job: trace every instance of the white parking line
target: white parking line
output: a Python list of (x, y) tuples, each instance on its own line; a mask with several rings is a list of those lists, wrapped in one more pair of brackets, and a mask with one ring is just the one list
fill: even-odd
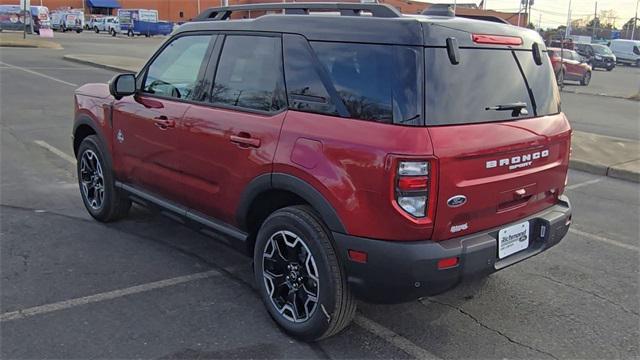
[(602, 181), (603, 180), (601, 177), (600, 179), (596, 179), (590, 180), (575, 184), (570, 185), (565, 187), (565, 189), (570, 190), (576, 189), (581, 187), (597, 183)]
[(16, 69), (35, 75), (55, 81), (63, 84), (75, 87), (79, 86), (78, 85), (73, 83), (68, 82), (48, 75), (21, 67), (1, 62), (0, 61), (0, 65), (3, 65), (10, 68)]
[(213, 270), (202, 272), (139, 285), (126, 288), (73, 299), (34, 307), (0, 314), (0, 322), (25, 318), (41, 314), (72, 308), (78, 306), (109, 300), (135, 294), (146, 292), (151, 290), (169, 287), (193, 281), (222, 275), (219, 271)]
[(409, 355), (417, 359), (439, 359), (437, 356), (422, 348), (411, 341), (374, 321), (360, 315), (357, 315), (354, 320), (357, 325), (369, 332), (383, 339)]
[[(97, 68), (93, 67), (43, 67), (24, 67), (21, 69), (36, 70), (93, 70)], [(12, 69), (21, 70), (20, 68), (9, 66), (0, 66), (0, 69)]]
[(40, 140), (37, 140), (33, 142), (54, 154), (69, 162), (74, 165), (76, 164), (76, 160), (74, 157), (67, 154), (61, 150), (51, 145), (44, 141)]
[(640, 247), (624, 243), (597, 235), (578, 230), (574, 228), (570, 228), (568, 232), (593, 240), (598, 241), (623, 248), (629, 250), (636, 251), (640, 252)]

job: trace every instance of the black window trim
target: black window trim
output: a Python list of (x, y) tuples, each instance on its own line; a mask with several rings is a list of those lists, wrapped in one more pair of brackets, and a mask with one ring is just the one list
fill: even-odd
[[(286, 84), (284, 76), (284, 67), (282, 33), (253, 31), (215, 31), (218, 35), (219, 44), (216, 44), (211, 55), (207, 68), (207, 72), (203, 75), (207, 78), (213, 79), (207, 92), (207, 97), (203, 102), (199, 102), (198, 105), (221, 109), (248, 113), (267, 116), (275, 116), (290, 109), (286, 96)], [(285, 104), (281, 109), (274, 111), (267, 111), (248, 108), (240, 106), (227, 105), (218, 103), (213, 103), (211, 97), (215, 83), (215, 79), (225, 42), (227, 36), (247, 36), (270, 37), (280, 38), (281, 52), (280, 52), (282, 80), (283, 91), (285, 92)]]
[(141, 96), (190, 104), (201, 104), (205, 103), (202, 101), (187, 99), (181, 99), (169, 96), (160, 95), (149, 93), (142, 91), (142, 88), (145, 84), (149, 68), (160, 54), (172, 43), (181, 37), (190, 36), (200, 36), (207, 35), (211, 36), (210, 41), (197, 76), (197, 81), (199, 82), (205, 79), (206, 71), (209, 63), (206, 59), (210, 59), (215, 45), (220, 40), (220, 35), (215, 31), (195, 31), (191, 32), (185, 32), (174, 35), (163, 44), (146, 63), (136, 76), (136, 92), (133, 96)]

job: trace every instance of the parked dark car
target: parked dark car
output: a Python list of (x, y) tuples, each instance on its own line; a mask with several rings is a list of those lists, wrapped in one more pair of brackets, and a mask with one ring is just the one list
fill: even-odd
[[(589, 84), (592, 76), (592, 67), (587, 63), (585, 58), (580, 55), (576, 52), (572, 50), (556, 48), (549, 48), (549, 54), (557, 81), (558, 85), (564, 84), (564, 81), (578, 81), (580, 84), (585, 86)], [(561, 59), (561, 53), (562, 55), (562, 62)]]
[(587, 62), (591, 65), (593, 69), (601, 68), (610, 71), (614, 69), (616, 65), (616, 57), (611, 50), (607, 46), (598, 44), (576, 43), (574, 46), (575, 51), (580, 55), (585, 57)]
[[(572, 221), (571, 205), (565, 193), (572, 128), (559, 106), (559, 94), (545, 44), (535, 31), (497, 23), (448, 16), (404, 15), (388, 5), (349, 3), (273, 3), (209, 9), (174, 32), (137, 74), (119, 74), (108, 84), (87, 84), (76, 90), (73, 142), (80, 192), (88, 213), (101, 222), (113, 221), (126, 216), (133, 202), (153, 208), (204, 233), (219, 233), (252, 256), (256, 287), (270, 315), (287, 333), (304, 340), (315, 340), (338, 333), (354, 318), (357, 297), (366, 301), (394, 303), (441, 293), (468, 279), (485, 276), (548, 250), (564, 238)], [(235, 20), (235, 11), (274, 12), (254, 19)]]

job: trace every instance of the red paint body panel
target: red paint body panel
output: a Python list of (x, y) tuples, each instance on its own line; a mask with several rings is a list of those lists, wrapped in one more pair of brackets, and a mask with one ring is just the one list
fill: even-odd
[[(182, 189), (185, 205), (203, 213), (236, 226), (236, 211), (242, 194), (251, 180), (261, 175), (270, 173), (285, 112), (274, 115), (262, 115), (197, 105), (191, 105), (177, 131), (180, 144), (182, 179)], [(232, 142), (232, 136), (257, 140), (258, 146)]]
[[(557, 196), (562, 193), (568, 168), (571, 130), (568, 122), (563, 114), (559, 115), (497, 123), (469, 124), (454, 126), (433, 127), (429, 129), (440, 167), (438, 183), (439, 198), (436, 208), (434, 240), (442, 240), (480, 231), (518, 220), (555, 204)], [(487, 167), (487, 162), (536, 153), (546, 149), (550, 150), (547, 157), (533, 160), (530, 166), (511, 170), (506, 166)], [(452, 208), (447, 205), (447, 200), (456, 195), (465, 195), (468, 200), (464, 206)], [(466, 229), (453, 233), (450, 227), (467, 224)], [(526, 192), (524, 198), (519, 198), (516, 191), (524, 188)]]
[[(114, 169), (118, 178), (123, 181), (175, 202), (183, 202), (183, 190), (180, 184), (181, 179), (180, 166), (182, 159), (180, 152), (180, 140), (176, 135), (176, 128), (190, 105), (183, 103), (140, 95), (126, 97), (114, 102), (113, 109)], [(119, 131), (124, 138), (122, 142), (115, 140)], [(175, 125), (163, 128), (162, 123), (171, 122)]]
[[(310, 184), (323, 195), (335, 209), (349, 234), (377, 239), (398, 240), (424, 240), (431, 236), (432, 226), (431, 222), (420, 224), (410, 220), (399, 213), (393, 205), (389, 192), (395, 174), (392, 166), (390, 154), (408, 157), (427, 158), (434, 154), (427, 128), (407, 127), (354, 120), (294, 111), (289, 111), (284, 123), (274, 163), (274, 172), (286, 173), (297, 177)], [(306, 156), (312, 157), (316, 166), (310, 169), (292, 160), (292, 155), (298, 159), (305, 155), (300, 153), (302, 147), (294, 145), (302, 138), (314, 140), (322, 144), (322, 153), (310, 152)]]
[(76, 90), (75, 98), (75, 112), (76, 118), (83, 116), (90, 118), (94, 124), (105, 137), (105, 144), (110, 154), (113, 154), (112, 131), (112, 126), (110, 120), (110, 109), (113, 98), (110, 96), (107, 84), (86, 84)]

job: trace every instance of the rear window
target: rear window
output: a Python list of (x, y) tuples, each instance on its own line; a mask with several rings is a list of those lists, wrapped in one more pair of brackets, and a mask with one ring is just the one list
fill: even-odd
[[(426, 85), (425, 93), (426, 125), (463, 124), (510, 120), (559, 113), (559, 95), (547, 52), (543, 52), (542, 65), (536, 65), (531, 51), (521, 51), (467, 48), (459, 49), (460, 63), (456, 65), (451, 64), (445, 48), (425, 48), (425, 63)], [(514, 115), (512, 111), (498, 111), (490, 108), (525, 102), (528, 115)]]

